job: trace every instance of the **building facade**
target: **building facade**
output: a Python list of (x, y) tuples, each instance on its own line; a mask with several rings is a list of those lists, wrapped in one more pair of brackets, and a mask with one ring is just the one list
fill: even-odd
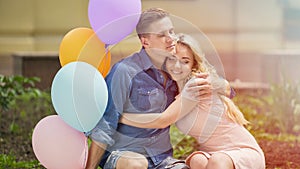
[[(159, 7), (169, 11), (178, 21), (175, 31), (187, 33), (196, 36), (203, 33), (215, 48), (218, 54), (224, 70), (227, 79), (231, 81), (238, 79), (243, 82), (257, 82), (266, 83), (280, 80), (279, 74), (286, 74), (292, 77), (298, 77), (295, 73), (300, 64), (300, 2), (295, 0), (189, 0), (142, 0), (142, 8)], [(65, 34), (72, 29), (79, 27), (90, 27), (88, 19), (88, 1), (78, 0), (0, 0), (0, 74), (8, 75), (17, 74), (22, 74), (22, 63), (19, 62), (22, 56), (43, 56), (50, 58), (57, 59), (60, 43)], [(137, 38), (133, 32), (129, 37), (118, 44), (111, 46), (112, 58), (113, 63), (140, 48), (137, 42)], [(36, 70), (32, 66), (33, 75)], [(18, 58), (17, 65), (15, 58)]]

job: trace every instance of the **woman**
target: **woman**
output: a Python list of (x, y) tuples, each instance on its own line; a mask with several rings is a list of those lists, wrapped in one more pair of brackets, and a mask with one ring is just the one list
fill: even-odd
[[(146, 114), (135, 114), (125, 113), (120, 122), (137, 127), (152, 128), (164, 127), (173, 123), (177, 120), (176, 125), (182, 132), (190, 135), (196, 138), (200, 145), (199, 151), (194, 152), (186, 159), (186, 163), (193, 169), (210, 168), (214, 169), (218, 168), (237, 169), (265, 169), (265, 160), (263, 152), (252, 135), (244, 127), (248, 122), (243, 115), (230, 99), (222, 92), (227, 85), (224, 79), (218, 77), (215, 70), (207, 61), (198, 46), (196, 41), (187, 35), (180, 35), (179, 41), (176, 47), (176, 56), (167, 58), (165, 64), (165, 68), (172, 77), (178, 83), (178, 87), (182, 90), (181, 96), (162, 113)], [(193, 73), (203, 72), (208, 74), (212, 87), (212, 93), (197, 102), (191, 100), (185, 99), (185, 93), (184, 85), (189, 79), (193, 80)]]

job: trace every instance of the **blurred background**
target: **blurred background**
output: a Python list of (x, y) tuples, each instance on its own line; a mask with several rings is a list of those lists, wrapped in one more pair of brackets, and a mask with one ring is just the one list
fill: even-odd
[[(298, 73), (300, 65), (300, 0), (142, 0), (142, 9), (153, 7), (160, 7), (170, 12), (175, 26), (175, 31), (190, 34), (194, 37), (204, 37), (202, 45), (210, 44), (210, 49), (215, 48), (219, 56), (217, 63), (218, 68), (224, 69), (225, 76), (237, 93), (233, 100), (252, 124), (246, 127), (255, 137), (265, 153), (267, 169), (294, 168), (300, 168), (300, 79)], [(61, 67), (58, 56), (60, 44), (64, 36), (70, 31), (79, 27), (90, 27), (88, 16), (88, 0), (0, 0), (0, 146), (0, 168), (43, 168), (34, 155), (31, 142), (32, 130), (39, 120), (48, 115), (56, 114), (53, 108), (49, 90), (55, 75)], [(112, 61), (111, 65), (141, 48), (134, 32), (118, 44), (110, 46)], [(196, 142), (192, 137), (180, 136), (180, 132), (174, 129), (171, 133), (174, 147), (174, 157), (182, 159), (198, 148)]]
[[(234, 84), (247, 84), (253, 87), (262, 87), (266, 84), (279, 81), (283, 76), (298, 81), (297, 69), (300, 65), (300, 0), (294, 0), (206, 0), (142, 0), (142, 8), (158, 7), (162, 8), (192, 24), (204, 33), (215, 47), (221, 59), (226, 74), (226, 78)], [(77, 27), (90, 27), (88, 16), (88, 0), (8, 0), (0, 0), (0, 74), (7, 75), (11, 75), (20, 74), (26, 76), (36, 76), (41, 77), (42, 82), (39, 86), (44, 88), (49, 87), (54, 76), (60, 67), (58, 59), (59, 46), (62, 39), (67, 32)], [(116, 45), (112, 51), (112, 64), (121, 58), (141, 48), (136, 43), (130, 40), (124, 40), (121, 45)], [(174, 30), (177, 32), (185, 31), (183, 32), (194, 35), (200, 33), (188, 29), (180, 30)]]

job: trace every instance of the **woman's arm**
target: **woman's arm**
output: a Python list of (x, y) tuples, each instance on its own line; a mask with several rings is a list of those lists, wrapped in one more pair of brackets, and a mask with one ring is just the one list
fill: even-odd
[(211, 85), (206, 78), (208, 74), (198, 74), (195, 78), (189, 80), (185, 85), (180, 95), (164, 112), (160, 113), (135, 114), (129, 113), (124, 113), (120, 121), (119, 122), (129, 125), (142, 128), (164, 128), (175, 122), (189, 113), (201, 100), (211, 96)]
[(137, 127), (144, 128), (164, 128), (175, 122), (182, 117), (189, 113), (198, 103), (197, 101), (194, 101), (180, 95), (180, 97), (173, 102), (163, 113), (157, 113), (139, 114), (127, 113), (123, 113), (123, 115), (119, 122), (125, 124)]

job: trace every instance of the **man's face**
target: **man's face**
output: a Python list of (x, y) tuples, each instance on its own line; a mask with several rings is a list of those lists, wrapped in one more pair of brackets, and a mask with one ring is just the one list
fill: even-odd
[(174, 29), (172, 22), (169, 17), (166, 17), (162, 19), (151, 24), (148, 30), (150, 30), (149, 31), (146, 37), (147, 39), (148, 45), (144, 47), (147, 48), (153, 48), (162, 50), (170, 52), (175, 52), (175, 44), (176, 42), (174, 40), (175, 36)]
[(175, 47), (176, 43), (176, 35), (175, 35), (173, 26), (172, 22), (169, 17), (166, 17), (162, 19), (151, 24), (151, 25), (148, 29), (148, 31), (144, 37), (143, 38), (143, 42), (142, 42), (144, 47), (150, 56), (153, 61), (162, 64), (165, 59), (165, 57), (169, 56), (170, 54), (174, 54), (176, 51)]

